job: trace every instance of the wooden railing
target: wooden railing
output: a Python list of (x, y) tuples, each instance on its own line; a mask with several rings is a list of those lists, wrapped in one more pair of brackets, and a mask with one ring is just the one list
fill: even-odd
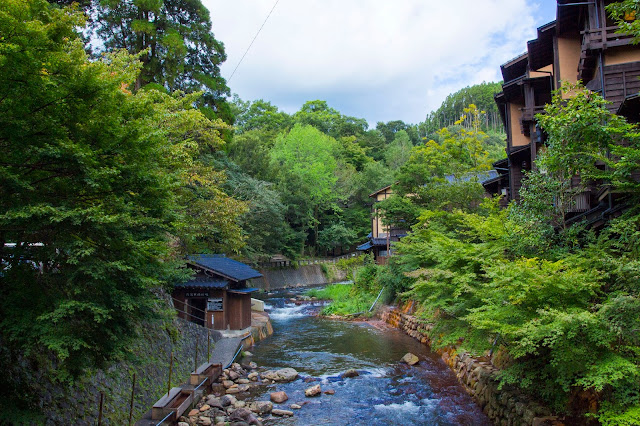
[(583, 31), (580, 33), (583, 35), (582, 50), (593, 50), (617, 46), (627, 45), (631, 43), (633, 37), (629, 35), (615, 33), (620, 28), (617, 26), (609, 26), (611, 27), (606, 27)]
[(340, 260), (354, 257), (358, 255), (358, 253), (349, 253), (343, 255), (334, 257), (326, 258), (313, 258), (294, 260), (296, 261), (287, 260), (268, 262), (259, 262), (257, 265), (258, 268), (269, 268), (290, 267), (294, 267), (307, 265), (322, 264), (335, 263)]

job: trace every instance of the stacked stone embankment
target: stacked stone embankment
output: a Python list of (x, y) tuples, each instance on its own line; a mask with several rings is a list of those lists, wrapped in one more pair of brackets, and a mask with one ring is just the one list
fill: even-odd
[[(557, 418), (551, 415), (551, 411), (516, 388), (508, 386), (499, 387), (498, 373), (499, 369), (492, 364), (489, 358), (476, 358), (454, 348), (451, 347), (438, 351), (444, 361), (455, 373), (459, 381), (493, 422), (498, 426), (533, 425), (537, 426), (550, 425), (561, 425)], [(399, 308), (391, 307), (385, 308), (380, 315), (382, 320), (426, 345), (430, 347), (431, 343), (428, 333), (434, 326), (410, 314), (413, 303), (409, 303)]]

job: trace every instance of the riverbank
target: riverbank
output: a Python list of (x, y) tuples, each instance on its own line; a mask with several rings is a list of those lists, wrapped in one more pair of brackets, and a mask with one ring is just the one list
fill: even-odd
[[(492, 363), (490, 358), (475, 358), (464, 352), (458, 352), (457, 348), (449, 347), (437, 352), (445, 362), (456, 374), (459, 381), (492, 421), (499, 426), (524, 425), (540, 426), (553, 425), (558, 426), (565, 425), (556, 416), (552, 416), (550, 410), (524, 394), (515, 387), (507, 386), (499, 387), (498, 370)], [(414, 302), (409, 302), (399, 307), (385, 306), (379, 313), (379, 317), (386, 323), (404, 332), (408, 335), (419, 341), (431, 350), (431, 341), (427, 334), (431, 326), (418, 319), (413, 314)]]
[[(557, 417), (551, 415), (550, 410), (512, 386), (500, 386), (498, 377), (500, 369), (493, 365), (490, 358), (476, 358), (452, 346), (436, 352), (456, 375), (457, 379), (496, 425), (558, 425), (562, 424)], [(412, 315), (415, 303), (409, 302), (399, 307), (385, 306), (379, 309), (376, 316), (379, 320), (365, 319), (351, 315), (324, 314), (323, 318), (346, 321), (359, 321), (380, 329), (384, 328), (383, 324), (399, 329), (427, 347), (429, 351), (433, 351), (428, 333), (433, 327)], [(349, 288), (340, 289), (332, 286), (324, 290), (310, 292), (291, 301), (295, 303), (310, 303), (310, 294), (333, 300), (332, 305), (350, 295)]]
[[(266, 424), (323, 424), (332, 425), (413, 424), (434, 424), (452, 426), (462, 424), (490, 426), (489, 420), (457, 381), (455, 376), (437, 355), (424, 350), (422, 345), (394, 328), (377, 319), (346, 321), (333, 320), (315, 315), (325, 303), (315, 300), (294, 300), (295, 293), (286, 292), (269, 296), (266, 303), (275, 331), (272, 337), (253, 347), (251, 360), (269, 370), (275, 371), (285, 368), (293, 368), (300, 373), (298, 379), (291, 382), (278, 382), (254, 387), (244, 398), (248, 400), (269, 400), (272, 393), (285, 392), (289, 399), (280, 403), (273, 402), (275, 408), (294, 412), (293, 419), (264, 418)], [(413, 366), (405, 363), (401, 360), (408, 352), (419, 354), (419, 362)], [(306, 397), (305, 390), (320, 385), (320, 393), (315, 397)], [(302, 408), (292, 408), (293, 404)]]

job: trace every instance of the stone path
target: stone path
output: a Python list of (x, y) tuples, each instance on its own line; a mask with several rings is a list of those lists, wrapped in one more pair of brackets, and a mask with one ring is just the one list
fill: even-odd
[(225, 338), (221, 339), (216, 342), (214, 347), (210, 358), (210, 362), (216, 364), (218, 363), (222, 365), (223, 369), (232, 363), (234, 355), (235, 355), (240, 347), (243, 337), (236, 337), (234, 338)]

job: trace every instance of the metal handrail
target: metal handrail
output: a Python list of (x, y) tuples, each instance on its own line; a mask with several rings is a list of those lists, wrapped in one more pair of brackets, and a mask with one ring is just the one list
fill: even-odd
[(157, 422), (155, 426), (159, 426), (172, 415), (175, 413), (173, 412), (171, 412), (161, 420), (160, 421), (158, 424)]
[(224, 367), (225, 369), (232, 365), (238, 355), (243, 349), (244, 348), (243, 344), (241, 344), (238, 350), (235, 354), (232, 359), (227, 366)]
[(205, 378), (195, 389), (194, 387), (194, 392), (198, 390), (206, 381), (207, 383), (208, 378)]

